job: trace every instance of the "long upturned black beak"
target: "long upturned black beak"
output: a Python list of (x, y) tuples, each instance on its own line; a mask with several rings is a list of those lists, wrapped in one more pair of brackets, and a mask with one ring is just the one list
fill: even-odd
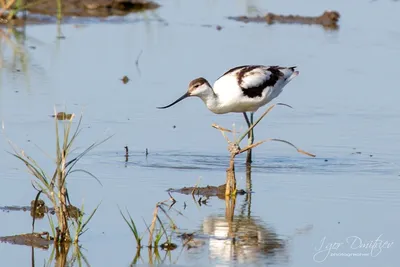
[(165, 109), (170, 107), (181, 101), (186, 98), (190, 96), (188, 92), (185, 93), (185, 94), (172, 103), (166, 106), (162, 107), (156, 107), (159, 109)]

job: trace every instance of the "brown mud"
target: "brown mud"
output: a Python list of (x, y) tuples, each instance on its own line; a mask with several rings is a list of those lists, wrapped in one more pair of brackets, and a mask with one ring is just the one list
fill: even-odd
[[(217, 196), (218, 198), (225, 199), (225, 194), (226, 186), (224, 183), (223, 185), (217, 186), (212, 186), (208, 185), (204, 187), (185, 187), (178, 189), (173, 189), (171, 188), (167, 190), (168, 192), (173, 193), (178, 193), (188, 195), (195, 195), (199, 196), (199, 195), (207, 197)], [(236, 191), (237, 195), (243, 195), (247, 193), (242, 189)]]
[(338, 23), (340, 16), (339, 12), (335, 11), (325, 11), (322, 15), (318, 16), (312, 16), (290, 15), (281, 15), (272, 13), (268, 13), (264, 16), (248, 17), (246, 16), (228, 17), (228, 19), (239, 21), (246, 23), (251, 22), (272, 24), (277, 23), (287, 24), (291, 24), (320, 25), (327, 29), (338, 29)]
[(48, 232), (44, 232), (40, 233), (32, 233), (22, 234), (11, 236), (0, 237), (0, 242), (8, 243), (18, 245), (23, 245), (44, 249), (48, 249), (50, 245), (52, 245), (54, 241), (53, 241)]
[[(55, 17), (58, 15), (59, 9), (61, 12), (61, 17), (92, 17), (103, 18), (111, 16), (123, 16), (133, 12), (138, 12), (157, 9), (160, 5), (156, 2), (144, 0), (65, 0), (61, 0), (61, 10), (56, 3), (59, 1), (51, 0), (44, 0), (40, 1), (34, 0), (25, 0), (24, 8), (31, 14), (47, 15)], [(0, 15), (0, 24), (8, 24), (16, 26), (20, 26), (26, 23), (34, 24), (41, 23), (51, 22), (51, 19), (47, 18), (38, 18), (28, 15), (27, 17), (19, 16), (8, 17), (7, 11)]]
[[(35, 200), (32, 200), (30, 206), (0, 206), (0, 210), (5, 212), (16, 211), (30, 211), (30, 215), (36, 219), (42, 219), (46, 213), (49, 213), (53, 215), (55, 214), (55, 209), (51, 207), (46, 206), (44, 201), (39, 199), (36, 205), (36, 209), (35, 206)], [(69, 218), (76, 219), (81, 215), (81, 211), (76, 207), (72, 205), (68, 205), (67, 208), (68, 213), (67, 215)]]
[(71, 120), (76, 116), (73, 114), (68, 114), (64, 112), (59, 112), (55, 115), (50, 115), (50, 117), (55, 118), (55, 116), (57, 120)]

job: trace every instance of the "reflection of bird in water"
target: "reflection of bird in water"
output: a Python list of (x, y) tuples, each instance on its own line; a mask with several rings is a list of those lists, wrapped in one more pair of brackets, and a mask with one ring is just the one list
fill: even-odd
[(205, 219), (203, 223), (203, 233), (212, 236), (209, 241), (209, 245), (210, 255), (213, 260), (225, 262), (230, 262), (234, 260), (238, 263), (244, 263), (248, 264), (253, 263), (260, 263), (260, 261), (267, 261), (276, 259), (283, 260), (288, 257), (285, 253), (285, 240), (279, 239), (277, 235), (254, 218), (250, 218), (243, 216), (234, 216), (231, 223), (223, 216), (212, 216)]
[[(215, 81), (213, 88), (206, 79), (202, 77), (195, 79), (189, 83), (188, 91), (174, 102), (166, 106), (158, 108), (164, 109), (172, 106), (184, 99), (188, 97), (195, 96), (203, 100), (209, 110), (217, 114), (222, 114), (234, 112), (243, 113), (249, 128), (253, 122), (253, 113), (263, 106), (267, 104), (281, 93), (284, 87), (295, 77), (300, 73), (294, 69), (297, 67), (264, 66), (260, 65), (248, 65), (232, 68)], [(250, 121), (245, 112), (251, 112)]]

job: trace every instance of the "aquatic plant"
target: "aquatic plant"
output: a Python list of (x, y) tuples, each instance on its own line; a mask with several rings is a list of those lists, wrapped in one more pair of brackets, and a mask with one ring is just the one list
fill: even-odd
[[(3, 17), (4, 21), (0, 21), (3, 23), (7, 23), (18, 15), (18, 13), (25, 11), (29, 8), (37, 5), (48, 0), (42, 0), (32, 1), (28, 3), (27, 2), (26, 0), (0, 0), (0, 20), (2, 16)], [(62, 18), (62, 0), (55, 0), (57, 9), (56, 17), (59, 22)]]
[[(234, 133), (234, 131), (222, 127), (218, 125), (214, 124), (212, 126), (220, 131), (228, 144), (228, 150), (230, 154), (230, 162), (228, 170), (227, 168), (226, 188), (225, 195), (227, 196), (236, 195), (236, 183), (234, 163), (235, 157), (240, 154), (250, 150), (266, 142), (272, 141), (285, 143), (293, 147), (300, 153), (308, 156), (315, 157), (315, 155), (300, 149), (290, 142), (285, 140), (273, 138), (266, 139), (255, 143), (254, 144), (252, 139), (245, 148), (241, 148), (240, 145), (241, 142), (257, 125), (274, 107), (279, 106), (285, 106), (291, 108), (293, 108), (286, 104), (279, 103), (272, 105), (261, 115), (259, 119), (246, 130), (240, 137), (233, 141), (232, 141), (224, 134), (227, 132)], [(247, 163), (250, 164), (248, 156), (247, 158)]]
[(121, 214), (126, 223), (129, 227), (131, 231), (134, 236), (135, 240), (137, 244), (137, 248), (140, 249), (142, 246), (141, 242), (143, 238), (143, 236), (140, 236), (138, 231), (136, 227), (136, 225), (129, 212), (130, 211), (127, 211), (128, 217), (129, 215), (129, 220), (127, 219), (121, 210), (120, 209), (120, 214)]
[[(147, 247), (150, 249), (154, 249), (154, 254), (160, 246), (161, 247), (166, 250), (171, 250), (177, 247), (172, 242), (172, 234), (177, 228), (176, 224), (167, 211), (164, 207), (167, 206), (167, 201), (172, 203), (168, 206), (170, 210), (176, 202), (174, 198), (170, 194), (170, 198), (166, 200), (157, 203), (155, 208), (153, 212), (152, 221), (150, 226), (146, 226), (149, 235)], [(127, 217), (123, 213), (120, 208), (120, 213), (126, 223), (130, 229), (133, 235), (137, 245), (138, 254), (140, 255), (140, 249), (143, 248), (142, 242), (143, 238), (143, 234), (142, 236), (137, 229), (136, 224), (127, 210)], [(168, 234), (167, 229), (164, 222), (160, 218), (159, 212), (165, 215), (169, 222), (169, 228), (171, 231), (169, 235)], [(160, 244), (163, 237), (167, 240), (164, 243)]]
[(16, 1), (18, 6), (18, 1), (21, 1), (19, 0), (0, 0), (0, 16), (4, 15), (3, 14), (8, 12), (14, 4), (15, 2), (16, 4)]
[[(31, 4), (25, 4), (25, 0), (0, 0), (0, 6), (1, 4), (0, 12), (0, 16), (4, 17), (5, 21), (2, 23), (7, 23), (11, 20), (15, 18), (18, 13), (25, 10), (28, 6), (33, 5)], [(3, 14), (7, 15), (3, 16)]]
[[(81, 130), (82, 115), (80, 118), (76, 127), (75, 131), (72, 131), (72, 124), (75, 117), (73, 113), (68, 119), (62, 120), (56, 115), (59, 114), (55, 112), (54, 119), (55, 123), (56, 141), (55, 169), (52, 175), (48, 175), (44, 169), (31, 157), (22, 150), (18, 148), (8, 139), (14, 153), (10, 153), (25, 164), (29, 173), (33, 175), (35, 179), (32, 182), (33, 187), (38, 191), (35, 201), (35, 205), (41, 194), (45, 195), (51, 203), (55, 211), (57, 219), (57, 227), (51, 217), (48, 213), (49, 222), (55, 243), (59, 244), (72, 242), (77, 243), (80, 237), (87, 229), (87, 225), (97, 210), (98, 206), (92, 211), (86, 220), (84, 220), (83, 205), (80, 211), (71, 205), (68, 195), (67, 180), (74, 173), (81, 172), (88, 175), (96, 180), (101, 184), (99, 180), (91, 173), (85, 170), (75, 168), (76, 164), (89, 152), (97, 146), (109, 139), (111, 136), (99, 142), (94, 143), (78, 155), (70, 159), (72, 147)], [(72, 225), (75, 229), (75, 237), (72, 239), (70, 231)], [(34, 226), (35, 218), (34, 216), (32, 226), (34, 232)], [(59, 128), (62, 123), (63, 129)]]

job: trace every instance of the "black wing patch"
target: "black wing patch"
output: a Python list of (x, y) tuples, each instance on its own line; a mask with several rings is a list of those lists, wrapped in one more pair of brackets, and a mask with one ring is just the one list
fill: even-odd
[(259, 65), (255, 66), (254, 64), (254, 66), (248, 65), (241, 65), (243, 66), (238, 66), (231, 69), (230, 69), (220, 76), (217, 80), (226, 75), (234, 72), (238, 70), (243, 68), (254, 67), (262, 67)]
[[(251, 72), (262, 66), (244, 66), (237, 74), (238, 82), (242, 90), (244, 95), (251, 98), (261, 97), (263, 92), (267, 87), (271, 87), (275, 85), (278, 80), (284, 75), (280, 70), (282, 68), (278, 66), (271, 66), (266, 69), (265, 68), (263, 73), (253, 73)], [(258, 75), (258, 79), (255, 78), (252, 82), (243, 80), (249, 75)]]

